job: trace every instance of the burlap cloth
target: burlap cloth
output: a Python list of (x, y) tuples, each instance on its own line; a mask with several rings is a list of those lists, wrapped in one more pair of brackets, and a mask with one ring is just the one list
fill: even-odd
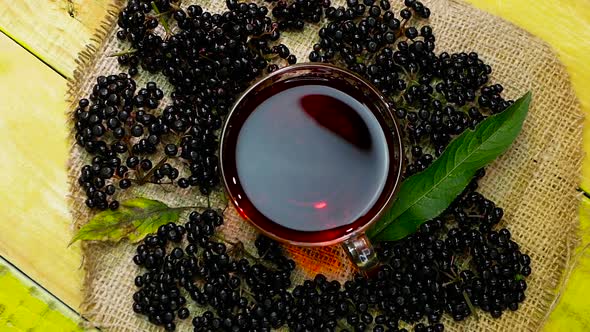
[[(483, 59), (493, 67), (493, 81), (504, 84), (506, 97), (515, 99), (528, 90), (533, 91), (534, 101), (522, 133), (509, 151), (488, 168), (488, 172), (481, 184), (481, 191), (506, 210), (502, 226), (508, 226), (516, 240), (531, 257), (533, 273), (529, 279), (527, 299), (519, 311), (504, 314), (501, 319), (493, 319), (487, 314), (480, 314), (478, 320), (473, 317), (462, 323), (446, 322), (447, 331), (535, 331), (541, 328), (558, 295), (560, 282), (569, 263), (570, 253), (578, 241), (576, 233), (578, 222), (577, 210), (579, 199), (577, 192), (582, 156), (582, 115), (566, 71), (548, 45), (508, 22), (460, 2), (443, 0), (431, 0), (426, 2), (432, 11), (431, 23), (437, 39), (437, 52), (477, 51)], [(83, 246), (85, 276), (81, 312), (93, 326), (115, 331), (143, 331), (157, 329), (132, 311), (133, 279), (138, 270), (132, 261), (134, 246), (124, 241), (118, 244), (86, 242)], [(124, 2), (117, 0), (88, 48), (80, 54), (78, 66), (69, 88), (70, 113), (78, 99), (89, 94), (97, 76), (125, 71), (118, 66), (116, 59), (107, 55), (130, 48), (115, 39), (117, 12)], [(345, 279), (353, 273), (353, 268), (339, 247), (312, 249), (287, 248), (299, 265), (294, 284), (321, 271), (330, 278)], [(140, 196), (161, 200), (173, 206), (204, 205), (196, 190), (175, 189), (170, 186), (147, 185), (126, 192), (121, 199)], [(88, 221), (91, 215), (84, 203), (84, 196), (76, 184), (79, 170), (88, 157), (74, 142), (73, 135), (69, 169), (72, 217), (76, 228)], [(255, 230), (239, 218), (232, 207), (226, 210), (225, 236), (230, 239), (239, 239), (249, 245), (256, 236)], [(285, 42), (300, 60), (306, 60), (310, 49), (317, 37), (317, 27), (311, 27), (301, 34), (287, 34)], [(214, 11), (223, 10), (225, 0), (195, 1)], [(142, 84), (153, 79), (167, 88), (165, 77), (140, 74), (138, 81)], [(225, 206), (219, 192), (211, 200), (216, 207)], [(190, 319), (179, 325), (179, 330), (191, 330)]]

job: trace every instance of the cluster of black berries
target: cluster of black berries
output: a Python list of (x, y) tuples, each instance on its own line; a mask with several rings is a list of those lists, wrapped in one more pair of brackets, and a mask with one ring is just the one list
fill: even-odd
[(319, 23), (322, 18), (324, 13), (324, 9), (330, 7), (330, 0), (309, 0), (288, 2), (283, 0), (265, 0), (268, 2), (276, 1), (276, 4), (272, 10), (272, 14), (277, 20), (279, 24), (279, 28), (282, 30), (294, 29), (295, 30), (302, 30), (304, 27), (306, 22), (311, 23)]
[(134, 279), (139, 290), (134, 294), (133, 311), (147, 316), (150, 321), (173, 331), (175, 327), (175, 318), (184, 319), (190, 315), (185, 306), (188, 298), (199, 306), (201, 314), (192, 319), (194, 331), (264, 331), (284, 327), (294, 331), (406, 331), (402, 326), (412, 325), (415, 332), (441, 332), (445, 329), (440, 320), (445, 313), (457, 321), (464, 320), (479, 308), (497, 319), (506, 310), (516, 310), (525, 298), (526, 278), (531, 272), (530, 257), (522, 252), (507, 229), (493, 230), (503, 217), (503, 210), (477, 192), (477, 180), (485, 174), (481, 173), (441, 216), (423, 224), (416, 233), (400, 241), (380, 243), (378, 248), (381, 264), (370, 276), (358, 275), (342, 284), (319, 274), (299, 285), (292, 285), (291, 276), (295, 263), (283, 255), (280, 244), (260, 235), (255, 242), (257, 254), (247, 252), (241, 243), (225, 242), (215, 231), (223, 222), (222, 217), (210, 208), (201, 214), (193, 212), (184, 226), (169, 224), (159, 228), (157, 234), (148, 236), (138, 247), (134, 262), (147, 270)]
[(135, 284), (139, 289), (133, 296), (133, 310), (137, 313), (147, 316), (149, 321), (170, 331), (175, 330), (176, 318), (185, 319), (191, 314), (186, 307), (187, 299), (194, 301), (198, 306), (203, 308), (202, 315), (194, 317), (192, 321), (195, 331), (266, 331), (284, 325), (289, 319), (288, 303), (293, 300), (288, 290), (291, 285), (291, 272), (295, 267), (294, 262), (282, 255), (281, 249), (276, 242), (263, 238), (256, 240), (257, 255), (246, 252), (241, 243), (231, 243), (229, 250), (215, 232), (216, 228), (223, 224), (223, 219), (215, 210), (207, 209), (202, 213), (192, 212), (184, 226), (171, 223), (160, 227), (156, 234), (147, 236), (137, 248), (137, 253), (133, 259), (134, 263), (144, 268), (143, 272), (135, 278)]
[(494, 232), (493, 227), (499, 223), (503, 215), (503, 210), (474, 190), (477, 186), (475, 181), (452, 205), (446, 212), (439, 217), (422, 225), (418, 232), (400, 241), (382, 243), (380, 249), (381, 258), (390, 273), (387, 283), (377, 287), (376, 291), (382, 290), (387, 293), (378, 306), (387, 308), (388, 315), (394, 315), (407, 322), (416, 322), (425, 317), (431, 323), (438, 323), (443, 313), (448, 313), (455, 321), (460, 321), (473, 314), (476, 307), (488, 312), (495, 318), (500, 317), (504, 310), (517, 310), (520, 304), (525, 298), (526, 282), (524, 278), (531, 274), (530, 257), (519, 250), (518, 244), (511, 239), (510, 232), (504, 228)]
[[(147, 183), (176, 183), (180, 188), (198, 187), (202, 194), (208, 195), (220, 182), (217, 157), (218, 135), (223, 119), (236, 98), (252, 81), (263, 73), (277, 70), (280, 64), (295, 64), (297, 60), (288, 47), (276, 41), (280, 38), (279, 25), (270, 18), (266, 7), (230, 0), (226, 2), (228, 10), (222, 14), (211, 14), (195, 4), (181, 9), (178, 2), (166, 0), (151, 1), (131, 0), (119, 15), (117, 37), (129, 43), (133, 49), (116, 54), (120, 64), (130, 66), (128, 73), (99, 78), (90, 98), (81, 100), (75, 113), (77, 142), (95, 157), (91, 165), (82, 169), (79, 182), (87, 194), (87, 206), (101, 210), (118, 208), (117, 200), (108, 198), (115, 193), (116, 183), (122, 189)], [(164, 93), (152, 82), (138, 91), (132, 76), (136, 74), (140, 65), (147, 71), (164, 73), (174, 88), (170, 95), (172, 102), (162, 110), (158, 107)], [(164, 16), (173, 17), (175, 24), (167, 25), (165, 37), (157, 30)], [(303, 18), (309, 18), (308, 5), (303, 5)], [(270, 61), (274, 54), (279, 61)], [(175, 158), (178, 162), (167, 162)]]
[[(297, 60), (286, 46), (276, 42), (280, 37), (280, 24), (270, 19), (267, 7), (235, 0), (226, 0), (228, 11), (218, 14), (207, 12), (197, 5), (191, 5), (184, 9), (170, 1), (160, 0), (149, 6), (150, 1), (130, 0), (119, 16), (118, 24), (121, 29), (117, 34), (120, 39), (130, 43), (132, 51), (119, 57), (119, 63), (130, 66), (129, 73), (136, 73), (138, 65), (151, 72), (162, 72), (173, 86), (172, 99), (195, 112), (200, 112), (221, 116), (226, 114), (233, 103), (237, 95), (248, 87), (250, 83), (267, 69), (270, 73), (278, 68), (278, 64), (270, 62), (273, 55), (278, 55), (285, 60), (283, 64), (294, 64)], [(175, 19), (168, 21), (166, 36), (156, 29), (163, 14)], [(159, 8), (158, 15), (152, 8)]]
[(405, 7), (395, 14), (388, 1), (367, 1), (347, 0), (347, 7), (326, 9), (327, 24), (319, 31), (320, 40), (314, 47), (308, 58), (314, 62), (338, 63), (363, 76), (369, 80), (390, 98), (397, 117), (406, 130), (406, 138), (410, 146), (407, 176), (423, 170), (431, 164), (433, 154), (439, 156), (453, 138), (468, 128), (473, 128), (488, 115), (501, 112), (512, 103), (501, 98), (502, 85), (488, 85), (491, 67), (480, 60), (477, 53), (435, 54), (435, 37), (432, 29), (425, 20), (430, 16), (430, 10), (419, 1), (405, 0)]
[[(226, 261), (230, 260), (225, 253), (225, 245), (218, 243), (209, 242), (209, 237), (213, 235), (215, 228), (221, 225), (223, 221), (219, 214), (213, 210), (208, 209), (201, 214), (194, 212), (189, 216), (189, 220), (184, 226), (171, 223), (159, 227), (157, 234), (147, 236), (137, 248), (137, 254), (132, 258), (135, 264), (144, 267), (147, 271), (135, 278), (135, 284), (139, 289), (133, 296), (133, 310), (148, 317), (149, 321), (155, 324), (164, 326), (166, 330), (175, 330), (175, 317), (182, 319), (188, 318), (190, 313), (186, 306), (187, 300), (186, 295), (180, 292), (182, 287), (194, 301), (201, 295), (194, 287), (193, 282), (198, 275), (206, 275), (209, 269), (204, 263)], [(189, 244), (183, 248), (181, 243), (185, 236), (189, 239)], [(198, 249), (203, 248), (202, 259), (197, 258)]]
[[(394, 15), (389, 1), (380, 1), (378, 5), (375, 0), (369, 0), (361, 3), (357, 0), (347, 0), (347, 7), (329, 7), (325, 12), (328, 23), (319, 31), (320, 41), (314, 46), (314, 50), (309, 54), (309, 59), (314, 62), (340, 62), (344, 64), (350, 69), (365, 74), (367, 70), (367, 57), (375, 57), (386, 48), (393, 47), (402, 40), (414, 40), (418, 35), (418, 31), (412, 24), (412, 16), (421, 15), (410, 8), (405, 8), (400, 11), (400, 20)], [(422, 15), (429, 16), (429, 10), (418, 2), (413, 2), (414, 7), (420, 6)], [(430, 46), (434, 49), (434, 36), (425, 36), (430, 43), (422, 46), (426, 49)], [(378, 85), (383, 85), (381, 81), (373, 80)]]
[[(130, 187), (132, 181), (129, 177), (130, 170), (139, 172), (148, 171), (153, 167), (148, 159), (139, 159), (138, 155), (147, 155), (152, 153), (160, 139), (160, 133), (155, 132), (144, 135), (144, 127), (153, 123), (153, 116), (149, 113), (151, 109), (156, 108), (163, 97), (163, 93), (153, 82), (136, 92), (136, 83), (127, 74), (123, 73), (118, 75), (99, 76), (91, 94), (88, 99), (81, 99), (74, 113), (75, 127), (76, 132), (75, 136), (77, 144), (83, 147), (93, 158), (91, 164), (82, 167), (78, 180), (79, 184), (86, 192), (87, 198), (86, 203), (89, 208), (105, 209), (109, 207), (116, 210), (118, 203), (115, 199), (109, 201), (108, 196), (115, 194), (117, 179), (119, 187), (124, 189)], [(135, 142), (130, 141), (131, 136), (138, 138)]]
[[(81, 99), (74, 113), (77, 144), (83, 147), (93, 158), (91, 163), (82, 167), (78, 181), (87, 196), (86, 203), (88, 207), (104, 210), (108, 208), (115, 209), (119, 206), (118, 200), (112, 198), (117, 186), (122, 189), (147, 183), (177, 183), (179, 187), (198, 186), (202, 194), (208, 194), (219, 182), (218, 161), (216, 156), (217, 142), (216, 132), (221, 126), (221, 117), (208, 113), (192, 112), (189, 107), (179, 103), (166, 107), (161, 113), (157, 109), (165, 93), (153, 82), (148, 82), (144, 88), (137, 89), (135, 81), (126, 74), (122, 73), (118, 75), (99, 76), (88, 99)], [(179, 160), (175, 163), (167, 162), (175, 159)]]

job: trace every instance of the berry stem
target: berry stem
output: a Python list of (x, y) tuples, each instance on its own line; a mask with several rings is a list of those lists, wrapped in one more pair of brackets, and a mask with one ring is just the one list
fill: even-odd
[(122, 51), (114, 53), (108, 55), (108, 57), (118, 57), (124, 55), (133, 54), (137, 52), (139, 50), (134, 49), (130, 49), (128, 50)]
[(457, 276), (454, 276), (444, 271), (439, 271), (442, 273), (446, 276), (451, 280), (453, 281), (448, 284), (451, 284), (457, 281)]
[(461, 263), (460, 267), (460, 271), (462, 271), (466, 269), (467, 269), (467, 268), (471, 261), (471, 257), (470, 255), (466, 257), (468, 258), (466, 259)]
[(182, 1), (178, 0), (178, 4), (174, 4), (171, 0), (170, 4), (169, 4), (173, 11), (176, 11), (181, 10), (181, 2)]
[(234, 248), (230, 249), (233, 251), (235, 250), (238, 255), (241, 254), (251, 259), (256, 263), (262, 265), (267, 268), (274, 271), (277, 270), (273, 266), (269, 264), (260, 257), (256, 257), (253, 253), (249, 252), (241, 241), (233, 242), (226, 240), (222, 235), (218, 234), (211, 235), (211, 237), (230, 245)]
[(242, 284), (240, 284), (240, 295), (241, 297), (243, 292), (244, 293), (249, 296), (251, 300), (253, 300), (255, 299), (255, 295), (251, 292)]
[(241, 241), (235, 242), (230, 241), (226, 239), (225, 238), (222, 234), (216, 233), (211, 236), (211, 237), (219, 241), (223, 242), (232, 246), (236, 248), (237, 249), (239, 249), (240, 246), (243, 247), (243, 243)]
[(140, 186), (143, 185), (148, 182), (148, 180), (155, 171), (155, 170), (160, 168), (167, 160), (167, 157), (164, 157), (142, 177), (138, 180), (138, 183)]
[(456, 278), (455, 279), (448, 282), (442, 284), (443, 287), (447, 287), (447, 286), (451, 285), (460, 281), (460, 279)]
[(471, 301), (466, 291), (462, 291), (462, 294), (469, 308), (469, 309), (474, 316), (477, 321), (479, 318), (477, 311), (476, 312), (475, 307)]
[(341, 330), (348, 330), (349, 328), (346, 323), (345, 323), (339, 319), (336, 320), (337, 325), (340, 329)]
[(221, 199), (224, 203), (227, 207), (229, 203), (229, 199), (225, 193), (223, 193), (220, 198), (221, 198)]
[(148, 181), (142, 181), (142, 179), (138, 179), (130, 178), (128, 179), (139, 185), (142, 185), (150, 183), (150, 184), (163, 185), (167, 185), (174, 184), (174, 182), (173, 181), (167, 182), (159, 182), (150, 180)]
[(207, 56), (203, 54), (199, 54), (199, 58), (202, 58), (211, 62), (214, 62), (214, 60), (213, 60)]
[(163, 16), (171, 13), (171, 11), (164, 11), (166, 12), (162, 12), (154, 15), (150, 15), (150, 17), (158, 19)]
[[(157, 16), (160, 22), (165, 30), (167, 35), (168, 35), (172, 32), (171, 31), (167, 22), (164, 17), (161, 17)], [(151, 3), (151, 6), (155, 13), (158, 15), (162, 14), (159, 10), (157, 6), (153, 0)]]

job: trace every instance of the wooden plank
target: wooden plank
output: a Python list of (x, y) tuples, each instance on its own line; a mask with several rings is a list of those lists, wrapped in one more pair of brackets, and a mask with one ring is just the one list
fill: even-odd
[(0, 33), (0, 87), (0, 143), (0, 159), (2, 163), (0, 199), (0, 254), (73, 308), (78, 308), (81, 301), (81, 285), (82, 277), (80, 249), (78, 245), (67, 247), (72, 235), (70, 229), (71, 220), (65, 198), (68, 191), (65, 167), (68, 153), (64, 95), (66, 90), (66, 81), (52, 70), (7, 37)]
[[(575, 269), (566, 271), (564, 287), (556, 292), (561, 295), (560, 301), (555, 309), (551, 314), (544, 330), (547, 331), (590, 331), (590, 251), (587, 247), (589, 242), (586, 235), (585, 243), (578, 248), (574, 254)], [(588, 235), (590, 231), (590, 199), (584, 198), (581, 203), (580, 208), (581, 228), (579, 233)]]
[(110, 0), (94, 0), (90, 1), (80, 0), (0, 0), (0, 30), (9, 36), (45, 62), (65, 77), (71, 77), (76, 66), (75, 62), (76, 56), (83, 47), (89, 43), (93, 33), (105, 16)]
[(37, 331), (82, 331), (80, 324), (83, 320), (77, 313), (67, 306), (62, 303), (56, 298), (6, 261), (0, 258), (0, 329), (4, 330)]

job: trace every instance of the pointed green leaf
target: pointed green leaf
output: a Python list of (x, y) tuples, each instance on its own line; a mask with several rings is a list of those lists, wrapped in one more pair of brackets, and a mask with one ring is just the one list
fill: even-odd
[(508, 149), (520, 132), (528, 111), (532, 93), (528, 92), (503, 112), (489, 117), (483, 121), (473, 130), (468, 130), (452, 141), (440, 157), (429, 167), (423, 172), (413, 175), (402, 183), (397, 199), (392, 206), (367, 233), (370, 238), (380, 241), (390, 241), (400, 239), (415, 232), (421, 224), (441, 214), (464, 189), (472, 179), (477, 170), (487, 165)]
[(165, 224), (178, 221), (180, 213), (184, 208), (172, 208), (159, 201), (142, 198), (136, 198), (122, 202), (119, 208), (114, 211), (109, 210), (103, 211), (97, 214), (85, 225), (81, 228), (73, 238), (71, 243), (82, 240), (118, 241), (126, 237), (133, 242), (139, 241), (149, 234), (157, 231), (158, 227)]

